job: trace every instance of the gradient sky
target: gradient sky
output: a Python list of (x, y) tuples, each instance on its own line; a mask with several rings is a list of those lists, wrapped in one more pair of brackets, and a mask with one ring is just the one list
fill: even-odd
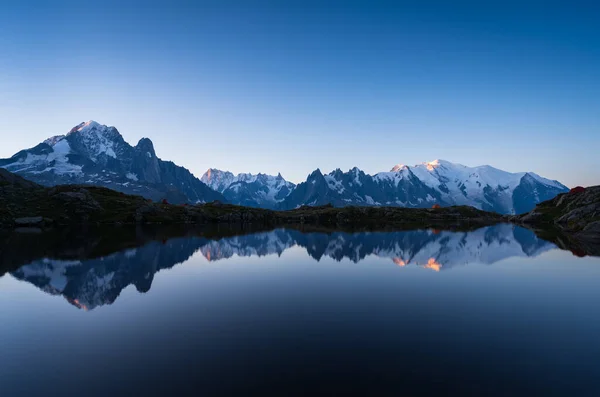
[(53, 135), (64, 133), (80, 122), (91, 119), (117, 127), (127, 141), (134, 145), (142, 136), (152, 138), (159, 157), (177, 162), (200, 176), (209, 166), (236, 172), (280, 173), (297, 183), (318, 167), (325, 172), (357, 166), (368, 173), (387, 171), (396, 163), (415, 164), (439, 158), (472, 166), (486, 164), (511, 171), (533, 171), (571, 186), (600, 183), (600, 5), (564, 1), (561, 7), (551, 2), (418, 2), (346, 1), (321, 2), (269, 1), (103, 2), (59, 1), (2, 1), (0, 8), (0, 157), (8, 157)]

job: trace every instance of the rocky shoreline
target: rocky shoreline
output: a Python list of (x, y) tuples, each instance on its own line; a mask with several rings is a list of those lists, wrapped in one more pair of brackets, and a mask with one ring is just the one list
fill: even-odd
[(594, 186), (586, 188), (574, 189), (572, 192), (560, 194), (550, 200), (538, 204), (535, 209), (525, 214), (511, 217), (508, 219), (514, 223), (520, 224), (533, 229), (539, 229), (554, 230), (588, 239), (600, 238), (600, 186)]

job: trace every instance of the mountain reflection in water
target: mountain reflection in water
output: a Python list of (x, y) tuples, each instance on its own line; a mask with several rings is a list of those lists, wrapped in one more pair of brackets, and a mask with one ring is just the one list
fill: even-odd
[(32, 261), (9, 273), (15, 278), (31, 283), (48, 294), (64, 296), (68, 302), (81, 309), (90, 310), (103, 305), (113, 304), (126, 286), (133, 285), (140, 292), (149, 292), (155, 273), (186, 261), (196, 253), (200, 253), (209, 261), (225, 260), (236, 255), (240, 257), (279, 255), (293, 247), (302, 247), (316, 262), (327, 256), (337, 261), (348, 260), (357, 263), (371, 255), (382, 258), (389, 258), (391, 264), (402, 266), (418, 266), (439, 272), (470, 263), (491, 264), (510, 257), (530, 257), (557, 247), (553, 244), (540, 239), (531, 231), (510, 225), (498, 225), (467, 232), (428, 230), (348, 233), (344, 232), (322, 233), (315, 232), (307, 233), (291, 229), (282, 229), (220, 238), (193, 236), (146, 242), (139, 246), (88, 259), (60, 259), (46, 256)]
[(51, 230), (38, 234), (0, 233), (0, 373), (3, 396), (219, 396), (260, 395), (311, 396), (318, 395), (524, 397), (600, 396), (600, 319), (598, 307), (600, 300), (600, 257), (579, 257), (521, 228), (503, 225), (468, 231), (419, 230), (388, 232), (334, 232), (312, 229), (247, 230), (242, 226), (154, 226), (148, 227), (116, 227), (100, 230)]

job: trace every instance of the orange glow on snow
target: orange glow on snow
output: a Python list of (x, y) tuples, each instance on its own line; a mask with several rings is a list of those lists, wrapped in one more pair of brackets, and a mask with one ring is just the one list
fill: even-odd
[(402, 267), (406, 266), (407, 263), (401, 258), (394, 258), (392, 259), (395, 264)]
[(441, 268), (443, 265), (439, 263), (434, 259), (436, 258), (430, 258), (427, 263), (428, 264), (423, 265), (424, 268), (432, 269), (437, 272), (438, 272), (442, 269)]
[(429, 171), (433, 171), (438, 165), (439, 167), (439, 160), (435, 160), (433, 161), (424, 163), (424, 164)]
[(73, 302), (75, 306), (86, 311), (88, 311), (87, 305), (80, 303), (78, 299), (73, 299)]

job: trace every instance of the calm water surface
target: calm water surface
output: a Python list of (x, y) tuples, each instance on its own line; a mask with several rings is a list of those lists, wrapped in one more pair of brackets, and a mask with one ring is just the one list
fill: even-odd
[[(47, 251), (37, 255), (26, 245), (2, 257), (6, 272), (0, 279), (0, 395), (11, 396), (289, 395), (462, 396), (600, 396), (600, 258), (573, 256), (523, 229), (502, 225), (469, 232), (422, 231), (369, 233), (305, 233), (285, 229), (228, 237), (182, 237), (120, 246), (102, 245), (103, 235), (79, 249), (71, 243), (64, 253)], [(102, 246), (102, 255), (90, 255), (91, 250)]]

